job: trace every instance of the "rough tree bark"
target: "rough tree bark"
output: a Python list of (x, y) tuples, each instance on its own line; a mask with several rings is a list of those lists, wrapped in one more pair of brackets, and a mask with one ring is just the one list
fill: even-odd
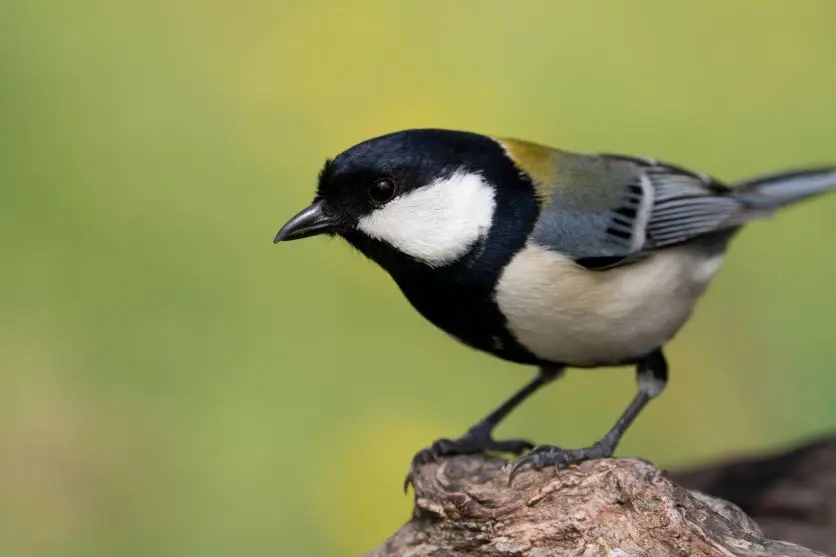
[(411, 520), (366, 557), (542, 557), (572, 555), (588, 557), (677, 556), (806, 557), (836, 554), (836, 455), (836, 439), (815, 442), (779, 456), (733, 461), (671, 475), (642, 460), (625, 458), (591, 461), (563, 470), (523, 471), (508, 487), (506, 460), (488, 456), (459, 456), (420, 467), (415, 478), (415, 506)]

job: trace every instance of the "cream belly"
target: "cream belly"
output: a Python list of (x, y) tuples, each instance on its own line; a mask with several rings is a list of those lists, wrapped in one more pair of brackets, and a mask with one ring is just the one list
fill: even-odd
[(638, 263), (603, 271), (588, 271), (557, 253), (530, 242), (507, 266), (498, 282), (495, 296), (497, 304), (507, 319), (509, 329), (521, 344), (540, 359), (577, 366), (594, 366), (641, 357), (669, 341), (688, 319), (696, 302), (721, 266), (722, 253), (708, 254), (698, 247), (686, 246), (661, 251)]

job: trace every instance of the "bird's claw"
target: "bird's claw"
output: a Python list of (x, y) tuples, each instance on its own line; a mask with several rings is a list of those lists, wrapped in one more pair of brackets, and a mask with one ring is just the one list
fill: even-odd
[(458, 455), (475, 454), (490, 451), (519, 455), (535, 446), (530, 441), (522, 439), (516, 439), (497, 441), (492, 438), (489, 431), (484, 431), (477, 427), (473, 429), (461, 438), (453, 440), (442, 438), (435, 441), (428, 447), (417, 452), (412, 459), (409, 471), (405, 478), (403, 486), (405, 493), (413, 482), (416, 471), (421, 466), (430, 462), (435, 462), (444, 457)]
[(515, 478), (527, 464), (531, 469), (538, 470), (550, 466), (554, 467), (555, 471), (583, 461), (612, 456), (613, 448), (605, 443), (599, 442), (589, 447), (573, 450), (563, 449), (559, 447), (548, 445), (540, 445), (533, 448), (529, 453), (515, 461), (510, 468), (508, 480), (509, 486)]

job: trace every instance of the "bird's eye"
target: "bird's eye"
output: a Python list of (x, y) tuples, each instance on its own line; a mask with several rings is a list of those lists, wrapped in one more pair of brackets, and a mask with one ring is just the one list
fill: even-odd
[(372, 184), (369, 191), (369, 195), (372, 200), (377, 203), (380, 204), (384, 203), (390, 200), (394, 197), (396, 190), (396, 186), (391, 180), (385, 179), (381, 179)]

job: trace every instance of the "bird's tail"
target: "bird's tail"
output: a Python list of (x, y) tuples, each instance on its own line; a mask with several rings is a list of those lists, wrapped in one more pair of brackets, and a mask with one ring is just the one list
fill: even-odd
[(779, 173), (758, 177), (738, 183), (734, 187), (732, 196), (751, 209), (757, 212), (769, 213), (802, 200), (807, 199), (832, 190), (836, 190), (836, 167), (824, 168), (826, 167)]

